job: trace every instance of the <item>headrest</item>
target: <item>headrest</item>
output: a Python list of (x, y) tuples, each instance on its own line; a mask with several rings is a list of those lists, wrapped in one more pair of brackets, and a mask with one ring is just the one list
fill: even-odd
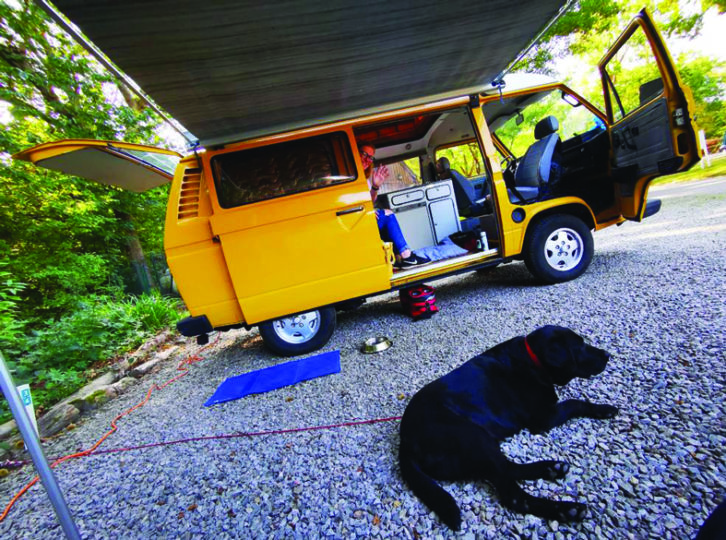
[(537, 141), (555, 132), (559, 129), (559, 125), (557, 119), (553, 116), (548, 116), (543, 119), (536, 124), (534, 131), (534, 136)]
[(450, 169), (450, 163), (447, 157), (442, 157), (437, 160), (436, 167), (438, 172), (442, 172), (451, 170)]

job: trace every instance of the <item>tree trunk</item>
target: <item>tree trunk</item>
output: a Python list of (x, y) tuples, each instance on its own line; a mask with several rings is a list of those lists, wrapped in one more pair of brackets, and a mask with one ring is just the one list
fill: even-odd
[(144, 292), (149, 292), (153, 289), (158, 289), (158, 286), (150, 270), (142, 247), (137, 234), (135, 230), (131, 216), (123, 212), (116, 212), (118, 218), (128, 222), (128, 228), (127, 245), (130, 261), (136, 273), (140, 286)]

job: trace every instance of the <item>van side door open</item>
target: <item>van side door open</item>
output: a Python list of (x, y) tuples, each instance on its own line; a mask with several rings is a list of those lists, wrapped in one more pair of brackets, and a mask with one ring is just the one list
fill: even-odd
[(634, 19), (599, 64), (612, 147), (611, 172), (616, 185), (616, 197), (619, 201), (621, 216), (638, 221), (644, 217), (648, 183), (656, 176), (673, 173), (687, 168), (698, 160), (699, 154), (695, 131), (691, 118), (693, 108), (662, 39), (647, 12), (643, 10)]
[(244, 319), (249, 324), (279, 317), (280, 313), (296, 313), (390, 289), (391, 267), (378, 231), (367, 181), (354, 155), (354, 144), (350, 130), (337, 130), (310, 136), (293, 136), (282, 142), (275, 137), (250, 145), (234, 145), (207, 158), (208, 178), (212, 178), (214, 215), (210, 219), (213, 234), (219, 239)]

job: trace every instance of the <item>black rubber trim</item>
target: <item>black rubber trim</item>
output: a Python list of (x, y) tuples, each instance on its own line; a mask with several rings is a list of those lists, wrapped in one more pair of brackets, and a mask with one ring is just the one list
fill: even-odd
[(192, 337), (202, 335), (210, 332), (214, 329), (205, 314), (201, 316), (193, 317), (187, 317), (177, 322), (177, 330), (183, 335), (187, 337)]

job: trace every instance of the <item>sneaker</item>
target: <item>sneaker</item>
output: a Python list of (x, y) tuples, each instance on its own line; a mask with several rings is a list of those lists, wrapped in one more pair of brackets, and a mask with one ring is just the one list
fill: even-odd
[(430, 263), (431, 261), (428, 257), (420, 257), (413, 252), (409, 257), (396, 262), (394, 266), (400, 269), (406, 269), (410, 268), (424, 265)]

